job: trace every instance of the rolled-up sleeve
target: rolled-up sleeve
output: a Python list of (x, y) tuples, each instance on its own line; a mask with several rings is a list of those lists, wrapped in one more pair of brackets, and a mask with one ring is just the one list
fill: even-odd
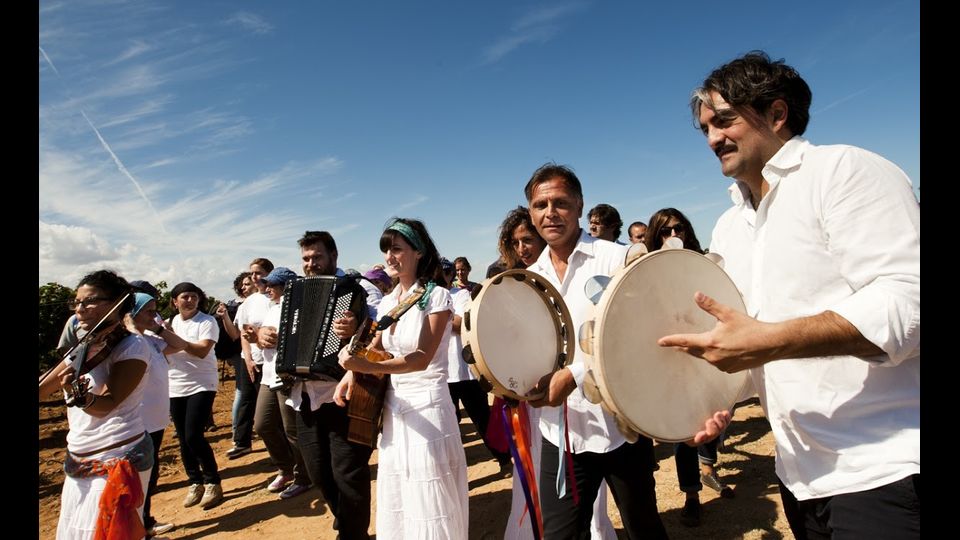
[(883, 364), (894, 365), (920, 354), (920, 211), (907, 176), (892, 163), (875, 154), (858, 149), (851, 149), (836, 162), (834, 176), (837, 180), (824, 193), (824, 226), (830, 251), (838, 262), (840, 271), (854, 292), (828, 308), (855, 326), (865, 338), (882, 349), (888, 358)]

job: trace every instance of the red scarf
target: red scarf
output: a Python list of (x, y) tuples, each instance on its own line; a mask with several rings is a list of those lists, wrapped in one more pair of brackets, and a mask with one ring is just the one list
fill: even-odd
[(143, 538), (146, 532), (137, 508), (144, 503), (143, 491), (139, 474), (128, 460), (120, 459), (109, 469), (106, 486), (100, 498), (96, 528), (94, 534), (94, 540), (133, 540)]

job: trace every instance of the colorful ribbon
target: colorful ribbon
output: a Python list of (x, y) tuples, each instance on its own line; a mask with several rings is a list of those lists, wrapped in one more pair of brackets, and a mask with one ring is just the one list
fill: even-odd
[(526, 512), (521, 516), (520, 523), (527, 512), (532, 516), (531, 523), (532, 532), (535, 540), (540, 540), (542, 536), (543, 524), (530, 443), (529, 424), (529, 418), (523, 405), (517, 404), (509, 405), (505, 402), (500, 409), (500, 417), (508, 436), (508, 445), (526, 502)]

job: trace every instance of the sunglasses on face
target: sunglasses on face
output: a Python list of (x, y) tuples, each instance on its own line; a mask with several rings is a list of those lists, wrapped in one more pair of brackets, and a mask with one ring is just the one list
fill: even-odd
[(685, 228), (683, 224), (678, 223), (672, 226), (666, 226), (661, 229), (660, 234), (662, 236), (670, 236), (673, 234), (680, 235), (685, 233)]

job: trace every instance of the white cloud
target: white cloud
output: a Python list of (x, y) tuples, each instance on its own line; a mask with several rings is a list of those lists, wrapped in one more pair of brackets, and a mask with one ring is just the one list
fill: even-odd
[(147, 52), (154, 50), (154, 46), (139, 40), (135, 40), (128, 48), (117, 57), (105, 63), (104, 67), (111, 66), (139, 56)]
[[(41, 231), (40, 282), (54, 281), (71, 286), (86, 272), (107, 266), (132, 279), (165, 280), (170, 284), (191, 279), (208, 292), (220, 297), (229, 297), (232, 279), (255, 256), (263, 256), (292, 268), (298, 264), (295, 239), (308, 229), (316, 229), (317, 222), (336, 218), (331, 214), (318, 216), (300, 207), (291, 207), (290, 201), (313, 200), (312, 194), (327, 188), (343, 165), (340, 159), (330, 156), (304, 162), (291, 162), (250, 179), (226, 179), (196, 184), (187, 192), (145, 175), (140, 178), (141, 187), (152, 202), (169, 232), (164, 235), (131, 182), (121, 174), (110, 159), (99, 158), (99, 153), (65, 151), (41, 140), (41, 159), (39, 165), (40, 216), (44, 223), (69, 223), (70, 227), (86, 233), (72, 232), (68, 239), (82, 238), (71, 249), (66, 239), (54, 243), (50, 226)], [(359, 225), (350, 222), (335, 229), (340, 235), (357, 229)]]
[(546, 43), (555, 37), (561, 29), (560, 20), (569, 15), (583, 8), (587, 5), (580, 2), (573, 2), (550, 7), (532, 10), (524, 15), (512, 25), (510, 34), (500, 38), (490, 45), (484, 48), (482, 55), (482, 64), (489, 64), (495, 63), (511, 52), (525, 44), (532, 43)]
[(46, 263), (65, 265), (82, 265), (94, 262), (115, 260), (119, 254), (117, 250), (110, 246), (108, 242), (85, 227), (56, 224), (50, 224), (40, 220), (39, 225), (39, 255), (41, 268)]
[(395, 207), (394, 212), (397, 216), (398, 214), (403, 211), (421, 204), (429, 200), (429, 197), (422, 195), (417, 195), (413, 200), (399, 205)]
[(253, 32), (257, 34), (264, 34), (271, 33), (275, 27), (259, 16), (253, 13), (241, 11), (233, 14), (226, 21), (226, 23), (236, 25)]

